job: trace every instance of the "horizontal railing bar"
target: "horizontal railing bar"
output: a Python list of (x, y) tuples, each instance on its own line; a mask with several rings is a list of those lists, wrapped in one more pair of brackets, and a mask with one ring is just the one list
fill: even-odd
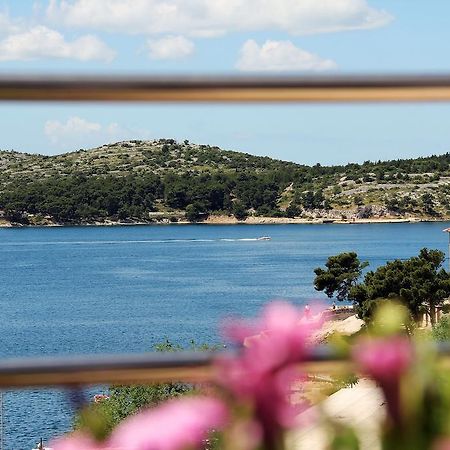
[(0, 101), (110, 101), (177, 102), (355, 102), (450, 101), (450, 75), (396, 75), (375, 76), (371, 75), (351, 76), (289, 77), (162, 77), (123, 77), (99, 76), (95, 77), (79, 76), (0, 76)]
[[(231, 352), (170, 352), (164, 353), (153, 352), (141, 354), (72, 356), (59, 357), (25, 358), (15, 358), (0, 360), (0, 389), (46, 386), (69, 386), (99, 384), (123, 384), (150, 383), (168, 381), (200, 382), (211, 380), (215, 374), (212, 362), (219, 356), (231, 355)], [(317, 346), (302, 364), (304, 371), (308, 373), (331, 373), (345, 370), (353, 370), (351, 362), (335, 352), (329, 346)], [(445, 342), (435, 346), (444, 364), (450, 365), (450, 343)]]
[[(96, 384), (128, 384), (173, 381), (199, 382), (211, 380), (214, 374), (214, 368), (211, 362), (220, 355), (231, 354), (226, 352), (170, 352), (166, 353), (152, 352), (153, 353), (118, 355), (101, 355), (31, 358), (16, 358), (0, 360), (0, 389), (24, 387), (49, 386), (62, 386)], [(327, 347), (319, 347), (308, 358), (309, 369), (322, 370), (326, 367), (331, 371), (348, 363), (342, 360)]]
[(63, 357), (26, 358), (16, 358), (0, 361), (0, 388), (11, 387), (42, 386), (52, 386), (111, 383), (116, 384), (125, 384), (166, 381), (203, 381), (211, 378), (211, 362), (213, 355), (208, 352), (194, 352), (160, 353), (154, 353), (119, 355), (98, 355)]

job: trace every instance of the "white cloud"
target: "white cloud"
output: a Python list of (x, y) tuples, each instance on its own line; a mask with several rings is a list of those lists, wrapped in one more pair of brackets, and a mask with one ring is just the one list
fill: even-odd
[(12, 20), (6, 12), (0, 12), (0, 34), (7, 34), (17, 32), (19, 29), (19, 24), (17, 20)]
[(99, 123), (91, 122), (76, 116), (70, 118), (64, 123), (57, 120), (49, 120), (45, 123), (44, 128), (45, 135), (48, 137), (53, 144), (57, 144), (65, 140), (72, 140), (77, 137), (82, 138), (100, 133), (103, 127)]
[(116, 123), (103, 124), (86, 120), (77, 116), (72, 116), (65, 122), (57, 120), (49, 120), (44, 123), (44, 132), (51, 143), (55, 146), (61, 147), (65, 150), (71, 150), (82, 147), (92, 147), (115, 141), (131, 139), (147, 139), (150, 137), (148, 132), (144, 130), (139, 130), (123, 127)]
[(149, 53), (149, 57), (152, 59), (177, 59), (184, 58), (193, 54), (195, 47), (193, 42), (182, 36), (168, 36), (157, 40), (151, 39), (147, 40), (147, 45)]
[(327, 59), (323, 59), (316, 55), (297, 47), (290, 41), (278, 41), (268, 40), (261, 47), (253, 40), (249, 40), (245, 42), (240, 51), (240, 56), (236, 66), (239, 70), (246, 71), (272, 71), (276, 72), (293, 71), (323, 71), (337, 68), (336, 64), (333, 60)]
[(132, 34), (171, 34), (175, 33), (197, 36), (213, 36), (235, 31), (272, 30), (284, 31), (295, 35), (375, 28), (383, 26), (392, 21), (392, 16), (385, 11), (371, 7), (366, 0), (94, 0), (50, 0), (46, 13), (49, 19), (69, 26)]
[(93, 60), (110, 61), (115, 57), (115, 52), (99, 39), (91, 35), (84, 35), (70, 42), (66, 40), (62, 34), (56, 31), (43, 26), (36, 26), (30, 29), (13, 33), (1, 40), (0, 41), (0, 61), (25, 60), (30, 60), (42, 58), (57, 58), (74, 59), (82, 61), (89, 61)]

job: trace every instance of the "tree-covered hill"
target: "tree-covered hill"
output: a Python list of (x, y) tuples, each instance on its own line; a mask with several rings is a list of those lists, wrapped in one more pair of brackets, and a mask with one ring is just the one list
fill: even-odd
[(397, 217), (444, 218), (450, 215), (450, 154), (413, 159), (334, 166), (308, 166), (187, 142), (180, 143), (170, 138), (154, 141), (129, 141), (106, 145), (92, 150), (83, 150), (55, 156), (34, 155), (10, 151), (0, 151), (0, 215), (6, 221), (20, 223), (88, 223), (108, 220), (123, 221), (181, 220), (185, 217), (192, 221), (203, 220), (209, 215), (222, 214), (235, 216), (240, 220), (249, 215), (280, 217), (324, 218), (331, 220), (378, 217)]
[(0, 183), (11, 181), (11, 175), (26, 180), (30, 180), (34, 177), (65, 175), (76, 173), (88, 176), (109, 174), (115, 176), (155, 174), (162, 175), (169, 172), (193, 174), (216, 171), (230, 171), (244, 169), (258, 172), (290, 167), (295, 168), (297, 164), (275, 160), (267, 157), (259, 157), (244, 153), (221, 150), (217, 147), (192, 144), (187, 141), (179, 143), (171, 139), (154, 141), (132, 141), (115, 143), (89, 150), (82, 150), (55, 156), (34, 155), (15, 152), (0, 152)]

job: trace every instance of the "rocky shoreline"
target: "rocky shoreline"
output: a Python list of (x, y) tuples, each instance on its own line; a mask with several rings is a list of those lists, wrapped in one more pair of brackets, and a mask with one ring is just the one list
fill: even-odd
[(370, 224), (397, 223), (439, 222), (447, 222), (450, 218), (441, 217), (437, 218), (415, 217), (400, 218), (396, 217), (364, 218), (341, 219), (321, 218), (301, 218), (269, 217), (251, 216), (244, 220), (239, 221), (233, 216), (217, 215), (213, 215), (200, 222), (190, 222), (185, 220), (171, 221), (167, 219), (143, 221), (128, 221), (124, 222), (111, 220), (73, 223), (56, 223), (50, 222), (35, 224), (26, 224), (12, 223), (5, 220), (0, 220), (0, 228), (47, 227), (86, 226), (126, 226), (149, 225), (186, 225), (196, 223), (208, 225), (232, 225), (239, 224), (243, 225), (286, 224)]

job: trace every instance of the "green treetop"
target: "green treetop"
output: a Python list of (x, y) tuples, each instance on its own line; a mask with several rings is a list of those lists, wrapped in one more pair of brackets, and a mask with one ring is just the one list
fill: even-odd
[(316, 276), (314, 282), (315, 289), (319, 291), (324, 291), (327, 296), (331, 299), (336, 293), (336, 298), (341, 301), (349, 298), (350, 289), (355, 285), (363, 270), (368, 264), (367, 262), (361, 262), (355, 252), (348, 252), (329, 257), (325, 265), (326, 270), (319, 267), (314, 270)]
[(337, 300), (352, 300), (358, 308), (358, 313), (361, 318), (370, 319), (378, 304), (388, 299), (397, 299), (406, 305), (411, 315), (415, 320), (419, 320), (423, 312), (429, 314), (432, 324), (435, 324), (436, 310), (450, 294), (450, 275), (442, 266), (445, 259), (445, 254), (438, 250), (423, 248), (418, 255), (405, 260), (397, 259), (366, 273), (363, 282), (357, 283), (367, 263), (361, 263), (354, 252), (344, 253), (328, 258), (325, 269), (319, 268), (315, 269), (316, 276), (314, 283), (316, 289), (325, 292), (330, 298), (336, 295)]

